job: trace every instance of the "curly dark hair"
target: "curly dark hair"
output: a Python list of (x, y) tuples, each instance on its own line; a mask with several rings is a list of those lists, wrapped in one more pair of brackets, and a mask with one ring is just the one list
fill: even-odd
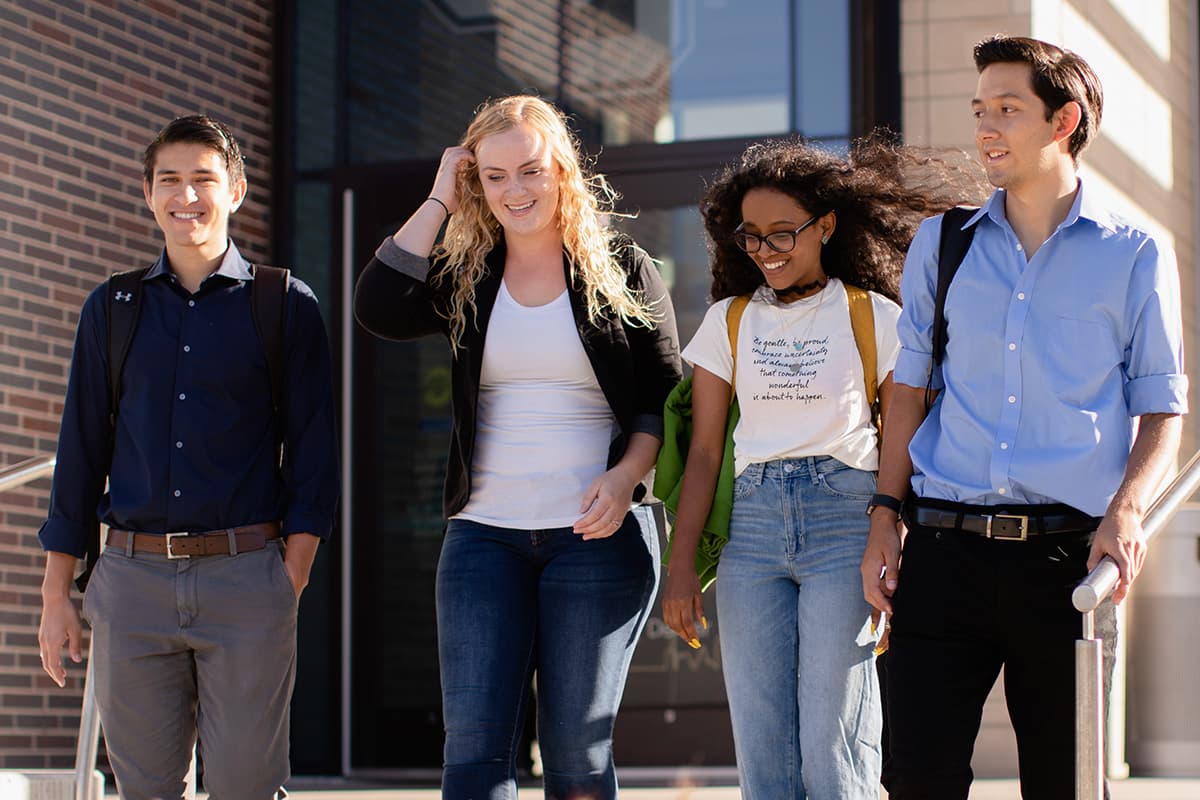
[(819, 215), (833, 211), (836, 215), (836, 230), (822, 251), (822, 267), (827, 275), (898, 301), (899, 281), (908, 248), (920, 222), (957, 204), (982, 202), (990, 192), (981, 167), (962, 150), (937, 150), (899, 145), (887, 132), (877, 132), (853, 142), (846, 157), (799, 139), (775, 140), (750, 145), (738, 161), (723, 168), (707, 191), (700, 205), (711, 251), (712, 300), (753, 293), (766, 280), (752, 258), (734, 244), (734, 231), (742, 223), (742, 199), (749, 190), (769, 187), (789, 196), (810, 213)]

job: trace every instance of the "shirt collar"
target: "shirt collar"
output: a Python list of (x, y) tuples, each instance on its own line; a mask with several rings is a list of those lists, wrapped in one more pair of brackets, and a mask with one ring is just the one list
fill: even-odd
[[(218, 268), (209, 276), (218, 275), (236, 280), (253, 280), (254, 277), (249, 264), (241, 255), (233, 241), (229, 239), (227, 248)], [(144, 281), (152, 280), (170, 272), (167, 262), (167, 256), (165, 248), (159, 257), (143, 277)]]
[[(1082, 177), (1077, 177), (1077, 190), (1072, 205), (1063, 221), (1059, 224), (1058, 229), (1065, 229), (1082, 219), (1090, 221), (1096, 225), (1112, 231), (1116, 230), (1111, 213), (1087, 189), (1086, 184)], [(996, 189), (985, 204), (963, 225), (964, 229), (974, 224), (986, 215), (998, 225), (1008, 225), (1005, 210), (1005, 199), (1006, 193), (1004, 189)]]
[(1080, 218), (1092, 221), (1096, 225), (1111, 231), (1115, 232), (1117, 227), (1111, 212), (1105, 205), (1098, 200), (1096, 195), (1088, 190), (1086, 181), (1080, 176), (1079, 181), (1079, 188), (1071, 210), (1061, 227), (1065, 227)]

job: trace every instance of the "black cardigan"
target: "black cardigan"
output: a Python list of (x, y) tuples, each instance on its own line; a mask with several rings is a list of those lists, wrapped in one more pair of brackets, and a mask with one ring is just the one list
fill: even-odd
[[(564, 261), (570, 302), (580, 339), (600, 387), (618, 423), (620, 434), (612, 443), (607, 463), (610, 468), (622, 458), (631, 434), (645, 431), (662, 439), (663, 403), (682, 375), (676, 321), (667, 288), (649, 256), (625, 236), (615, 241), (617, 259), (628, 276), (628, 286), (640, 294), (661, 319), (653, 329), (625, 324), (611, 311), (589, 323), (581, 281), (571, 281), (566, 255)], [(433, 268), (429, 260), (399, 249), (390, 237), (385, 239), (357, 281), (353, 306), (358, 323), (375, 335), (390, 340), (405, 340), (435, 333), (449, 335), (449, 321), (437, 311), (447, 309), (449, 285), (431, 283)], [(452, 428), (442, 508), (447, 519), (462, 510), (470, 497), (470, 474), (477, 422), (476, 415), (486, 328), (499, 290), (505, 259), (503, 240), (486, 257), (487, 270), (475, 289), (476, 316), (467, 320), (458, 351), (452, 354)], [(635, 487), (633, 501), (641, 500), (648, 488), (642, 483)]]

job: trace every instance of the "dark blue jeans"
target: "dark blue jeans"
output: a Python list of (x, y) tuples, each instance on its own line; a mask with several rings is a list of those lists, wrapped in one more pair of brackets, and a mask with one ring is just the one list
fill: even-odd
[(570, 529), (512, 530), (464, 520), (450, 520), (440, 558), (436, 584), (440, 665), (446, 733), (442, 795), (452, 800), (511, 800), (517, 793), (515, 759), (532, 678), (536, 674), (538, 733), (546, 798), (607, 800), (617, 795), (611, 743), (614, 723), (633, 653), (658, 586), (659, 538), (649, 507), (631, 509), (616, 533), (605, 539), (585, 541)]

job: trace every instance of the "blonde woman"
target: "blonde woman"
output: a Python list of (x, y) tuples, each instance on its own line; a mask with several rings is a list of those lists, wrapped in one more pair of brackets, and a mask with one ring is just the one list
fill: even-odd
[(681, 374), (674, 314), (664, 284), (646, 252), (602, 224), (615, 195), (600, 175), (588, 175), (561, 112), (537, 97), (514, 95), (480, 108), (459, 146), (446, 148), (429, 197), (394, 235), (384, 241), (360, 278), (354, 302), (357, 318), (371, 333), (394, 340), (443, 333), (451, 343), (453, 423), (443, 505), (448, 522), (437, 574), (438, 637), (446, 737), (443, 798), (511, 798), (516, 796), (515, 757), (532, 675), (536, 677), (538, 730), (546, 797), (616, 797), (611, 741), (613, 726), (634, 648), (657, 590), (658, 536), (648, 508), (637, 505), (661, 443), (663, 402)]

